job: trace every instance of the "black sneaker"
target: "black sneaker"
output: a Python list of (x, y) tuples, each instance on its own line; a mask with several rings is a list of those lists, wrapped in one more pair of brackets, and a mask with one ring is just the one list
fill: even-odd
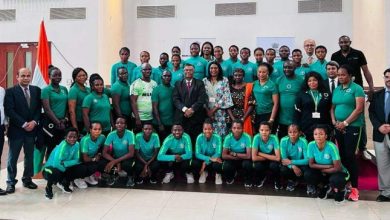
[(151, 184), (157, 184), (157, 179), (155, 177), (151, 177), (149, 181)]
[(330, 186), (329, 188), (328, 184), (327, 186), (323, 186), (325, 187), (319, 189), (318, 198), (323, 199), (327, 199), (328, 195), (331, 191), (332, 190)]
[(126, 184), (126, 187), (134, 187), (135, 183), (133, 177), (129, 176)]
[(244, 184), (244, 187), (248, 188), (252, 187), (252, 182), (250, 180), (246, 180)]
[(65, 193), (71, 193), (74, 192), (70, 189), (69, 184), (64, 184), (64, 188), (63, 189)]
[(345, 199), (346, 192), (344, 189), (343, 191), (339, 191), (335, 193), (334, 198), (335, 202), (338, 203), (342, 203)]
[(274, 188), (275, 190), (279, 190), (283, 189), (283, 187), (279, 181), (275, 181), (274, 184)]
[(45, 197), (48, 199), (52, 199), (53, 197), (52, 187), (50, 187), (46, 186), (45, 189)]

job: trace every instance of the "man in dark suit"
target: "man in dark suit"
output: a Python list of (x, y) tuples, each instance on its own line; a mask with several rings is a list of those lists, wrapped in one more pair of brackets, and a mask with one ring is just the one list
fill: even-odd
[(193, 147), (195, 143), (197, 137), (202, 131), (202, 126), (206, 116), (204, 106), (207, 101), (207, 96), (204, 83), (200, 80), (193, 78), (194, 72), (194, 66), (190, 64), (186, 64), (184, 68), (185, 79), (176, 82), (175, 85), (172, 96), (173, 96), (173, 101), (175, 108), (175, 112), (174, 119), (175, 123), (179, 123), (183, 125), (184, 131), (190, 135)]
[(328, 79), (323, 80), (326, 91), (331, 95), (332, 94), (334, 89), (338, 86), (339, 82), (338, 84), (337, 72), (339, 68), (339, 64), (335, 61), (331, 61), (327, 63), (326, 68)]
[(369, 107), (369, 116), (373, 126), (373, 138), (376, 157), (378, 172), (379, 186), (380, 194), (377, 198), (377, 202), (383, 202), (385, 201), (390, 202), (390, 140), (389, 136), (390, 132), (390, 68), (384, 71), (385, 88), (375, 93)]
[(8, 172), (6, 193), (14, 193), (17, 181), (16, 177), (17, 173), (17, 161), (22, 147), (23, 147), (25, 156), (24, 161), (24, 171), (22, 179), (24, 187), (31, 189), (36, 189), (37, 185), (33, 183), (31, 178), (33, 175), (33, 157), (35, 140), (37, 135), (37, 126), (40, 119), (41, 107), (41, 99), (40, 101), (41, 92), (40, 88), (30, 85), (32, 75), (30, 70), (26, 68), (22, 68), (18, 71), (17, 76), (18, 84), (11, 88), (7, 88), (5, 96), (4, 103), (5, 114), (9, 117), (9, 127), (8, 131), (9, 145), (9, 151), (7, 165), (7, 172)]

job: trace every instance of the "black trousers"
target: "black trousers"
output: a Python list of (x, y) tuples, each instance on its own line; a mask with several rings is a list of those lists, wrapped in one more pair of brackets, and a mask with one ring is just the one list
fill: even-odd
[(269, 171), (271, 172), (271, 177), (272, 177), (274, 181), (280, 181), (280, 168), (281, 164), (280, 163), (275, 161), (271, 161), (267, 160), (268, 161), (259, 161), (253, 162), (254, 171), (255, 181), (259, 181), (263, 179), (266, 175), (266, 172)]
[(104, 169), (107, 164), (107, 160), (101, 159), (98, 161), (93, 161), (82, 163), (81, 165), (86, 167), (86, 172), (84, 176), (85, 177), (90, 176), (96, 172), (98, 171), (99, 172), (103, 173), (104, 171)]
[(46, 133), (44, 133), (44, 144), (46, 147), (46, 159), (47, 161), (52, 151), (57, 145), (61, 143), (62, 139), (63, 141), (65, 137), (65, 130), (52, 129), (51, 134), (53, 135), (52, 137), (50, 136)]
[(54, 184), (58, 182), (62, 183), (63, 182), (69, 183), (69, 182), (74, 180), (75, 179), (81, 178), (85, 177), (86, 170), (86, 166), (81, 165), (83, 164), (79, 164), (68, 168), (63, 172), (56, 168), (50, 167), (44, 168), (43, 171), (43, 175), (44, 177), (47, 181), (47, 186), (51, 187)]
[(280, 141), (283, 137), (287, 136), (288, 132), (288, 125), (279, 124), (278, 129), (278, 137)]
[(316, 186), (320, 184), (329, 184), (331, 188), (336, 188), (341, 191), (344, 190), (346, 183), (347, 174), (346, 174), (342, 172), (338, 172), (330, 174), (324, 174), (319, 170), (315, 169), (311, 169), (309, 168), (304, 174), (304, 178), (307, 183)]
[[(160, 168), (160, 163), (155, 158), (155, 160), (151, 162), (149, 166), (151, 173), (151, 177), (156, 178), (158, 172)], [(137, 158), (135, 165), (135, 176), (138, 177), (140, 177), (139, 176), (143, 170), (145, 165), (139, 160)]]
[(194, 151), (195, 147), (196, 139), (199, 134), (202, 133), (203, 129), (203, 123), (204, 119), (199, 121), (195, 120), (192, 118), (184, 118), (182, 124), (184, 131), (190, 136), (192, 144), (192, 148)]
[[(222, 172), (222, 163), (218, 163), (212, 162), (210, 164), (206, 165), (205, 171), (206, 169), (209, 172), (214, 172), (218, 174), (221, 174)], [(200, 171), (203, 163), (204, 161), (196, 159), (193, 159), (192, 166), (193, 164), (193, 169), (196, 174), (199, 174)]]
[(193, 172), (192, 161), (192, 159), (188, 160), (183, 160), (179, 162), (165, 162), (159, 161), (160, 164), (165, 173), (173, 172), (178, 169), (181, 174), (189, 173)]
[(245, 181), (250, 181), (252, 177), (253, 168), (251, 160), (225, 160), (222, 165), (222, 172), (224, 177), (227, 181), (231, 181), (235, 176), (235, 173), (240, 169), (242, 169), (242, 173)]
[(336, 135), (335, 137), (337, 141), (340, 154), (341, 162), (347, 169), (350, 174), (350, 179), (352, 187), (357, 188), (358, 186), (358, 166), (355, 153), (358, 148), (360, 144), (362, 131), (361, 127), (348, 126), (345, 130), (345, 133), (336, 130)]
[(172, 125), (164, 125), (164, 131), (159, 131), (159, 127), (158, 125), (154, 125), (154, 128), (158, 135), (160, 140), (161, 145), (162, 144), (166, 137), (170, 135), (172, 132), (171, 133)]
[(307, 171), (310, 168), (307, 165), (297, 166), (301, 171), (302, 172), (302, 176), (298, 177), (294, 172), (292, 168), (290, 168), (287, 166), (281, 165), (280, 169), (280, 173), (282, 177), (288, 180), (295, 180), (293, 181), (300, 179), (304, 179), (304, 175)]
[[(259, 132), (260, 123), (265, 121), (268, 122), (270, 118), (272, 113), (267, 113), (263, 114), (257, 114), (255, 115), (254, 126), (254, 132), (257, 133)], [(277, 128), (277, 124), (274, 120), (272, 127), (271, 128), (271, 133), (274, 134), (276, 133)]]

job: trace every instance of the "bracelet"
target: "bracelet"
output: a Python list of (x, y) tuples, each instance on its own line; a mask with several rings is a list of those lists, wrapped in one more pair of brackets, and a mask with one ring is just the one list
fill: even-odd
[(346, 127), (350, 125), (349, 124), (347, 121), (343, 121), (343, 123)]
[(93, 159), (92, 157), (92, 162), (95, 162), (96, 160), (95, 156)]

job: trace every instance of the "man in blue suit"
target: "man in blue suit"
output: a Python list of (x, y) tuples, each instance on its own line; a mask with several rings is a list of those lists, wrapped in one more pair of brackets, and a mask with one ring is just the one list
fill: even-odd
[(16, 176), (17, 174), (17, 161), (22, 147), (23, 147), (25, 156), (24, 161), (24, 171), (22, 179), (23, 186), (30, 189), (36, 189), (37, 185), (33, 183), (31, 178), (33, 175), (33, 156), (35, 140), (36, 140), (38, 124), (40, 120), (41, 106), (41, 99), (40, 101), (41, 92), (40, 88), (30, 85), (32, 77), (31, 71), (26, 68), (22, 68), (18, 71), (17, 76), (18, 84), (13, 87), (6, 90), (4, 101), (5, 114), (9, 117), (9, 127), (8, 131), (9, 147), (9, 151), (7, 165), (7, 172), (8, 172), (6, 193), (10, 194), (15, 192), (15, 186), (17, 182)]

